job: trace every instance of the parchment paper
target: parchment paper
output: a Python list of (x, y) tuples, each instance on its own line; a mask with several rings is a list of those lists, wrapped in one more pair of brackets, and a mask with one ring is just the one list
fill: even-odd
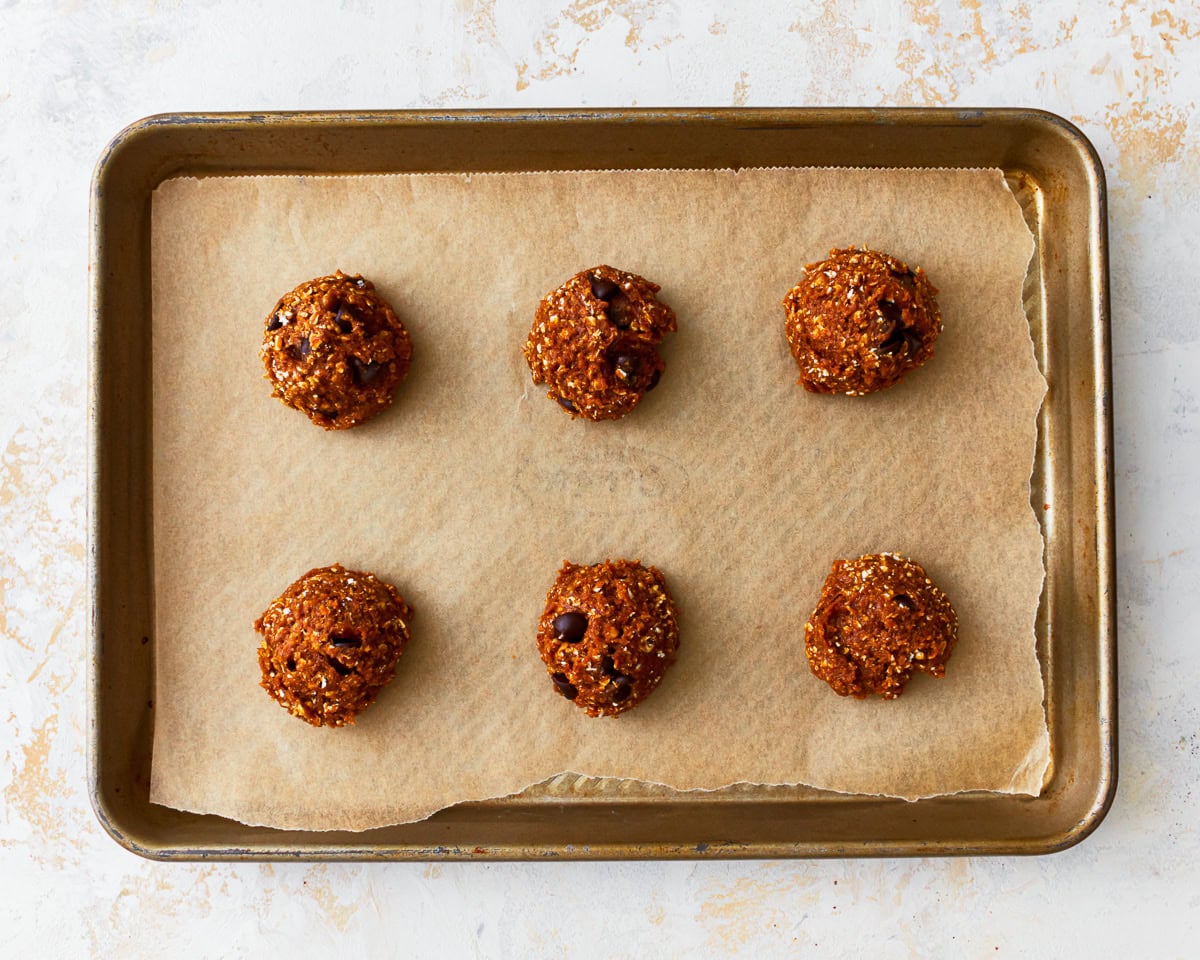
[[(1044, 391), (1020, 297), (1033, 240), (998, 170), (756, 170), (171, 180), (153, 197), (153, 437), (157, 687), (151, 800), (282, 828), (359, 829), (418, 819), (455, 802), (510, 794), (564, 770), (704, 789), (745, 781), (914, 798), (976, 789), (1037, 794), (1050, 756), (1033, 628), (1043, 575), (1041, 535), (1028, 498), (1037, 413)], [(339, 562), (392, 580), (415, 608), (413, 640), (392, 684), (353, 729), (314, 729), (286, 714), (260, 688), (252, 621), (287, 584), (309, 568)], [(946, 326), (933, 361), (897, 387), (866, 398), (817, 397), (802, 390), (783, 335), (782, 298), (805, 264), (849, 243), (878, 246), (924, 267), (938, 288)], [(370, 276), (409, 326), (416, 359), (392, 409), (365, 427), (329, 434), (271, 398), (257, 357), (265, 315), (284, 290), (337, 268)], [(589, 562), (638, 557), (663, 569), (681, 610), (680, 658), (652, 698), (619, 720), (593, 720), (555, 694), (534, 646), (535, 624), (561, 561)], [(572, 422), (532, 384), (520, 353), (538, 298), (578, 270), (604, 261), (651, 277), (680, 317), (661, 384), (624, 422)], [(942, 682), (918, 675), (898, 702), (842, 700), (806, 670), (802, 628), (833, 560), (886, 549), (917, 558), (951, 597), (960, 617), (960, 641)]]

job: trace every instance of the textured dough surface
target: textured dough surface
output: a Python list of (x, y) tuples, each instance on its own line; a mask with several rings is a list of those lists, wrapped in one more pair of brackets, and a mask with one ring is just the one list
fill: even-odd
[(805, 649), (811, 672), (840, 695), (863, 699), (875, 693), (885, 699), (898, 699), (914, 672), (920, 671), (940, 679), (957, 640), (957, 616), (948, 598), (932, 581), (921, 566), (896, 554), (883, 553), (836, 561), (824, 585), (817, 606), (805, 627)]
[(592, 716), (616, 716), (635, 707), (656, 689), (668, 667), (674, 662), (679, 644), (678, 612), (660, 570), (624, 559), (592, 565), (577, 565), (565, 561), (547, 597), (545, 609), (538, 625), (537, 646), (550, 674), (553, 689)]
[(394, 676), (397, 661), (410, 639), (408, 624), (413, 612), (395, 587), (367, 573), (334, 565), (308, 571), (275, 599), (253, 625), (263, 638), (258, 650), (263, 688), (289, 712), (314, 726), (341, 726), (354, 723), (355, 716), (371, 704)]
[(935, 296), (937, 292), (919, 266), (911, 269), (902, 260), (874, 250), (849, 248), (832, 250), (828, 259), (807, 266), (804, 277), (789, 291), (784, 301), (786, 316), (785, 333), (800, 372), (800, 383), (810, 392), (864, 395), (897, 384), (906, 373), (929, 360), (943, 325)]
[(548, 396), (571, 415), (595, 421), (620, 419), (635, 408), (645, 394), (657, 385), (666, 365), (656, 349), (667, 333), (677, 330), (675, 313), (655, 296), (661, 287), (640, 276), (602, 264), (577, 274), (540, 300), (523, 353), (535, 383), (548, 385)]
[(283, 296), (266, 319), (261, 355), (273, 395), (287, 405), (305, 413), (312, 422), (328, 430), (351, 428), (372, 418), (390, 406), (397, 386), (410, 369), (413, 348), (406, 328), (369, 280), (340, 272), (308, 281)]

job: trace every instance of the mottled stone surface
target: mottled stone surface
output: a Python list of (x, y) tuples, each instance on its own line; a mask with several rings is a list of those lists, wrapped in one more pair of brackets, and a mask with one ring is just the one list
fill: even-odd
[[(1186, 956), (1200, 933), (1200, 707), (1192, 683), (1200, 671), (1194, 596), (1200, 572), (1200, 326), (1189, 281), (1200, 231), (1200, 9), (1187, 2), (909, 2), (727, 3), (606, 0), (401, 4), (344, 3), (193, 4), (101, 1), (0, 3), (0, 471), (0, 900), (5, 955), (154, 957), (170, 942), (177, 956), (331, 955), (346, 947), (373, 954), (390, 945), (412, 956), (771, 956), (806, 948), (813, 956), (856, 957), (869, 939), (882, 956)], [(1049, 859), (721, 864), (167, 865), (145, 862), (118, 848), (96, 824), (86, 799), (84, 530), (88, 179), (101, 148), (127, 122), (160, 111), (347, 108), (655, 105), (1024, 105), (1063, 113), (1091, 136), (1109, 172), (1121, 639), (1121, 789), (1109, 819), (1084, 845)], [(294, 50), (311, 48), (317, 28), (321, 49), (297, 70)]]

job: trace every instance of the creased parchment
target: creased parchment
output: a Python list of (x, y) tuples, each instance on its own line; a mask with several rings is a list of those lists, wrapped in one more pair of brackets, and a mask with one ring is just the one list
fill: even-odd
[[(153, 437), (157, 698), (151, 800), (280, 828), (361, 829), (422, 818), (454, 802), (507, 795), (564, 770), (707, 789), (745, 780), (912, 798), (976, 789), (1037, 794), (1050, 756), (1033, 627), (1043, 576), (1041, 535), (1028, 498), (1037, 411), (1044, 393), (1020, 299), (1033, 240), (998, 170), (744, 170), (168, 180), (153, 200)], [(287, 715), (259, 687), (252, 621), (289, 582), (309, 568), (338, 561), (393, 581), (417, 611), (396, 679), (352, 729), (314, 729)], [(849, 243), (880, 247), (925, 268), (939, 290), (945, 328), (932, 362), (897, 387), (866, 398), (820, 397), (802, 391), (783, 334), (782, 298), (805, 264)], [(411, 330), (416, 359), (391, 411), (357, 430), (328, 434), (271, 398), (257, 357), (265, 315), (285, 290), (338, 268), (371, 276)], [(591, 720), (555, 693), (534, 647), (535, 624), (559, 564), (608, 558), (637, 558), (662, 568), (682, 612), (680, 659), (651, 699), (619, 720)], [(578, 270), (604, 261), (656, 280), (680, 321), (662, 351), (669, 365), (660, 385), (624, 422), (573, 422), (531, 382), (520, 353), (538, 298)], [(920, 561), (956, 604), (961, 640), (942, 682), (918, 676), (898, 702), (842, 700), (806, 670), (802, 629), (834, 558), (894, 549)]]

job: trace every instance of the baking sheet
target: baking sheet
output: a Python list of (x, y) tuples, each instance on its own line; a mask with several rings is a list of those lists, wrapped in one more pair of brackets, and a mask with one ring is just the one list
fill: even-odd
[[(733, 782), (791, 783), (912, 798), (978, 788), (1036, 794), (1050, 756), (1032, 628), (1042, 579), (1040, 536), (1027, 494), (1042, 391), (1019, 295), (1032, 240), (999, 171), (802, 170), (174, 180), (158, 188), (153, 209), (155, 554), (157, 698), (152, 800), (272, 826), (358, 829), (419, 818), (454, 801), (504, 795), (563, 770), (709, 789)], [(258, 687), (251, 623), (269, 600), (306, 568), (338, 561), (393, 580), (415, 607), (414, 639), (391, 686), (351, 730), (314, 730), (286, 715)], [(778, 303), (805, 263), (854, 241), (882, 247), (925, 267), (938, 286), (947, 326), (934, 361), (897, 388), (869, 398), (812, 397), (796, 386)], [(271, 399), (256, 355), (264, 316), (285, 288), (338, 267), (370, 275), (409, 325), (417, 358), (392, 411), (364, 428), (329, 435)], [(618, 721), (592, 721), (553, 693), (531, 640), (545, 594), (562, 559), (581, 561), (635, 557), (663, 568), (682, 611), (681, 658), (652, 699)], [(603, 261), (652, 277), (681, 318), (661, 385), (630, 418), (615, 424), (573, 423), (531, 385), (519, 352), (537, 299), (571, 273)], [(802, 627), (833, 558), (889, 548), (918, 558), (956, 603), (961, 640), (944, 682), (918, 677), (896, 703), (843, 701), (806, 673)]]

